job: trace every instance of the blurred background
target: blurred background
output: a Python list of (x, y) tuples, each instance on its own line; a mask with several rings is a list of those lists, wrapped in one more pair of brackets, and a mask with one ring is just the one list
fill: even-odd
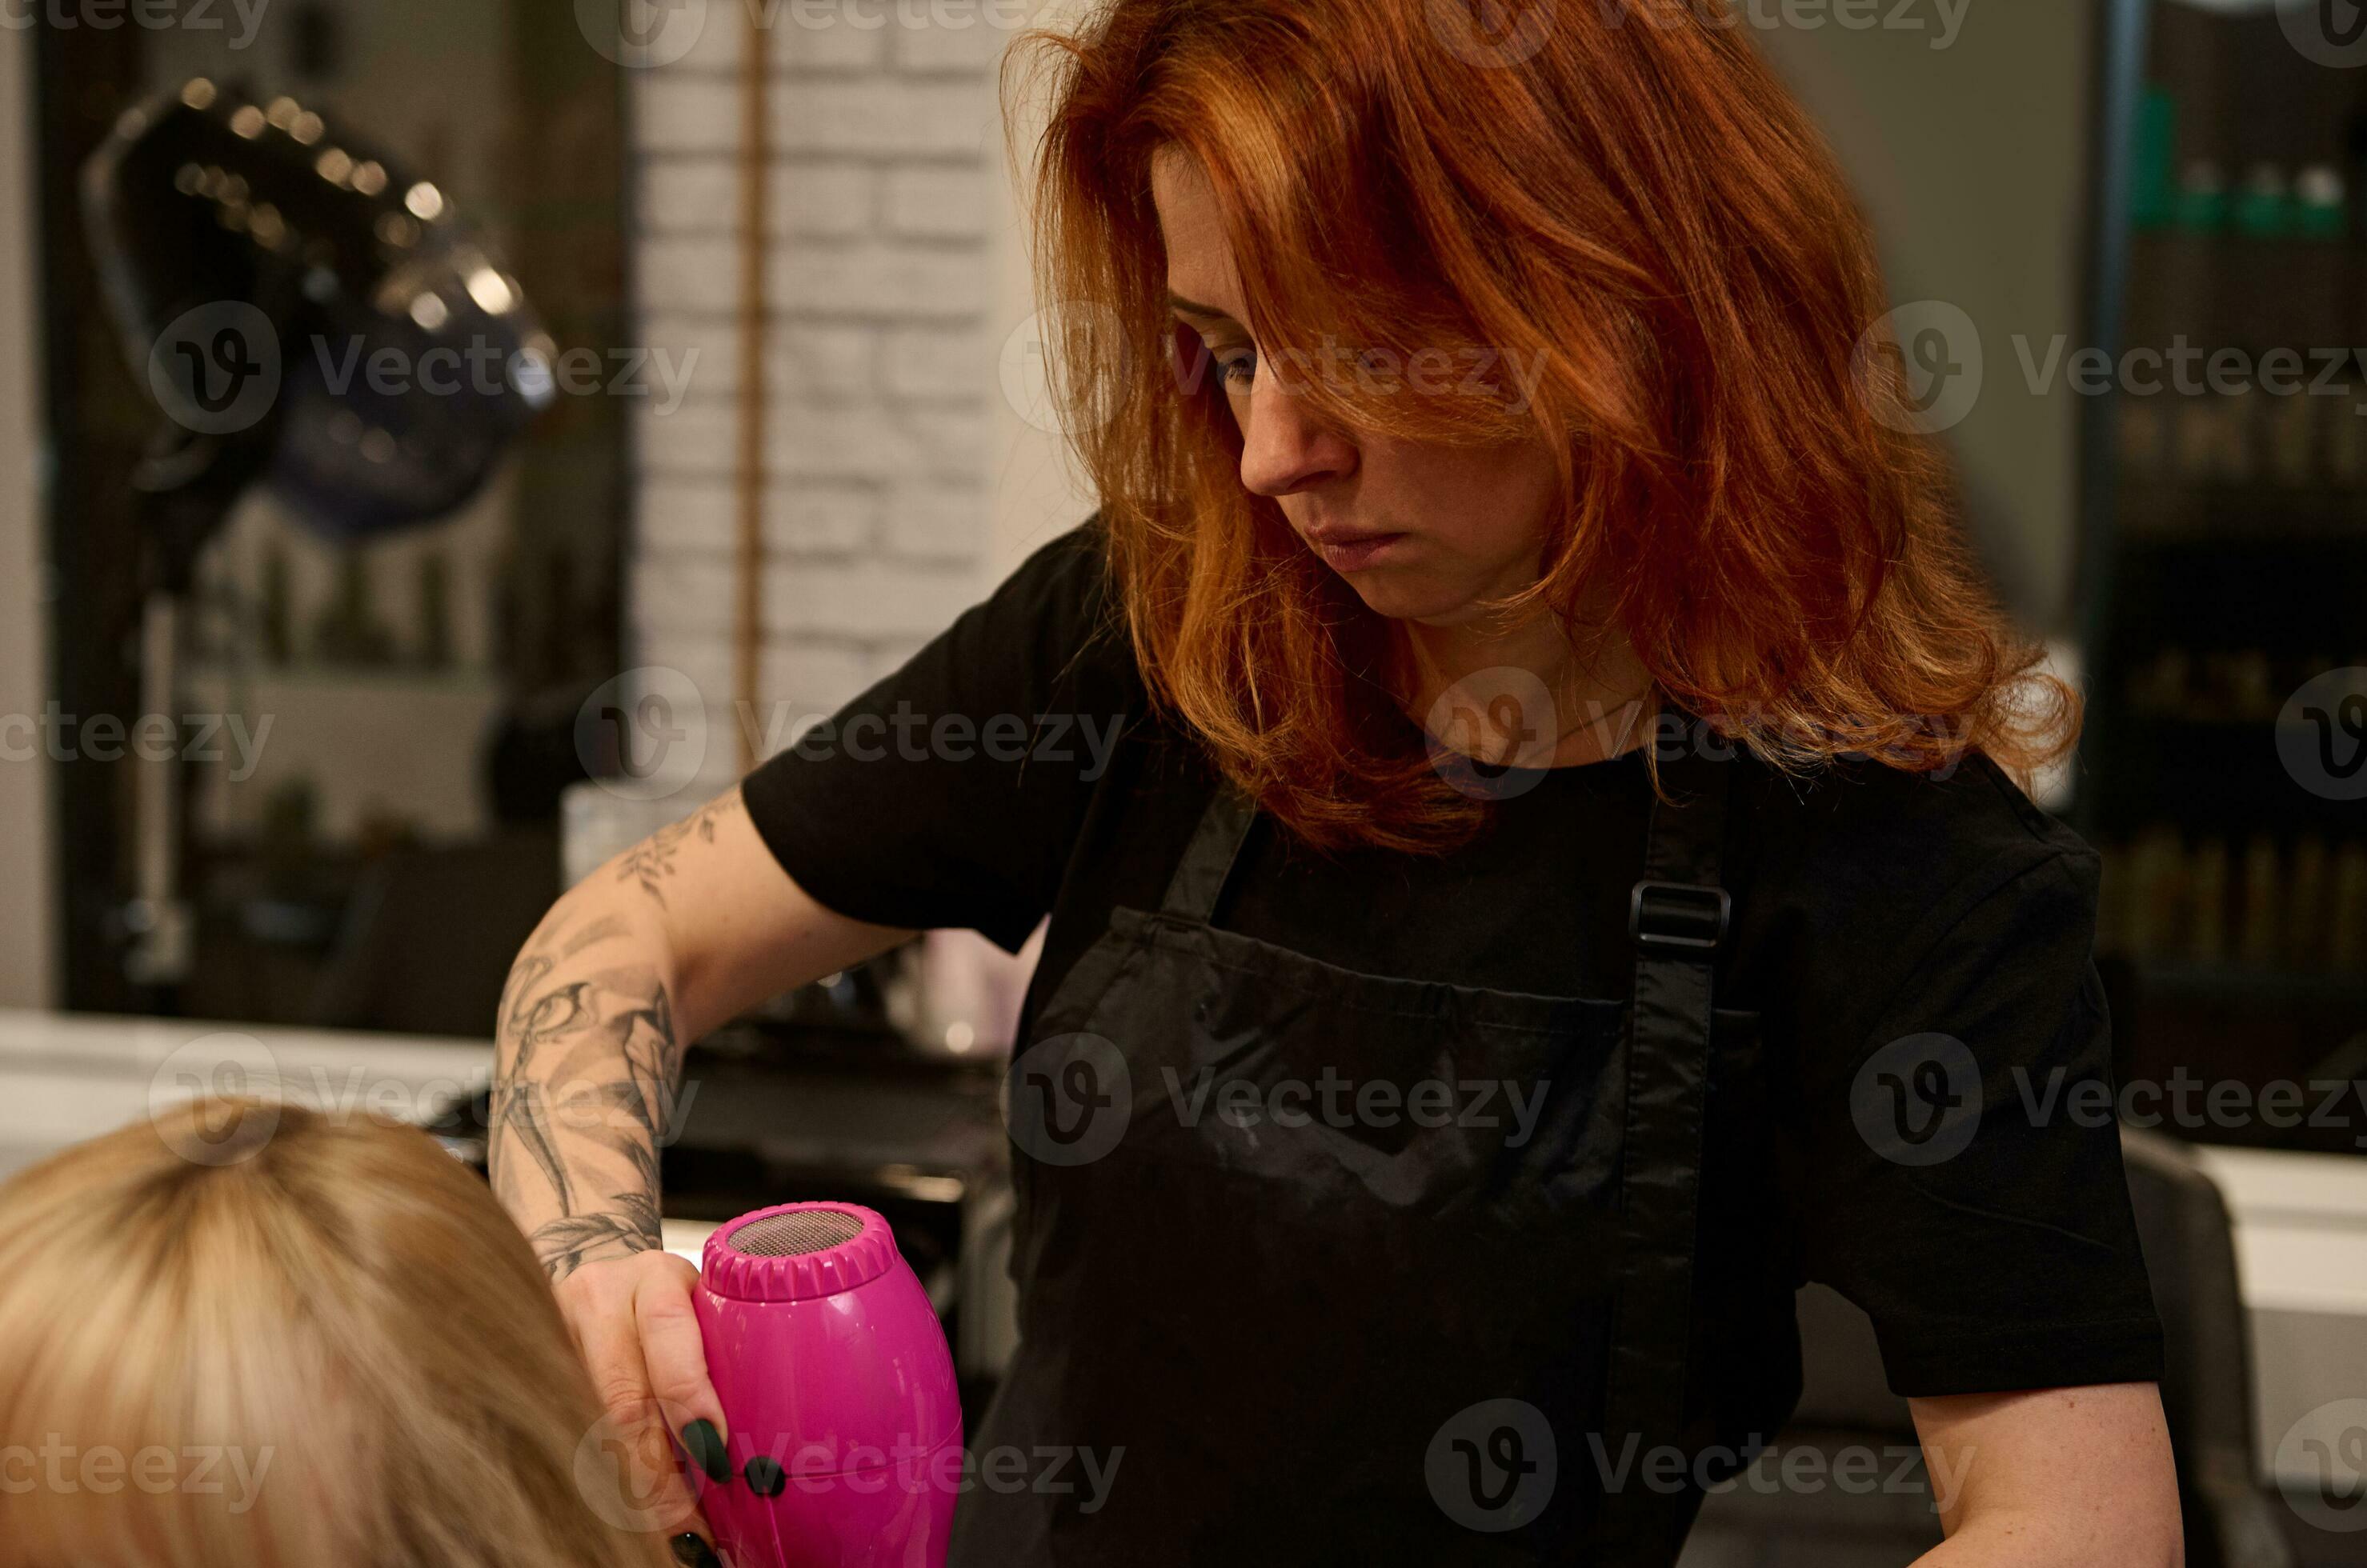
[[(1093, 509), (1059, 450), (995, 85), (1014, 30), (1080, 6), (629, 0), (0, 0), (0, 1172), (121, 1122), (229, 1057), (316, 1099), (378, 1091), (480, 1159), (493, 1009), (512, 955), (549, 899), (610, 852), (687, 812), (907, 656), (1035, 547)], [(2193, 1563), (2367, 1562), (2367, 12), (2352, 0), (1737, 0), (1731, 10), (1824, 125), (1877, 230), (1921, 415), (1960, 462), (1969, 531), (2005, 602), (2089, 697), (2084, 749), (2042, 792), (2107, 858), (2098, 955), (2111, 992), (2132, 1182), (2166, 1323)], [(998, 1075), (1031, 960), (947, 931), (769, 1004), (698, 1048), (688, 1119), (664, 1154), (670, 1245), (755, 1205), (826, 1193), (881, 1208), (948, 1319), (971, 1398), (990, 1392), (1010, 1344)], [(1689, 1563), (1905, 1562), (1939, 1533), (1913, 1465), (1908, 1484), (1745, 1486), (1710, 1500)], [(1804, 1292), (1812, 1386), (1784, 1450), (1913, 1451), (1855, 1309)]]

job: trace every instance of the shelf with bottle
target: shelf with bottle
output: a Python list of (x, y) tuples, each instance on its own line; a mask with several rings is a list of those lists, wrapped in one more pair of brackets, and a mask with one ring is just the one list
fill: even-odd
[(2091, 661), (2120, 698), (2128, 673), (2157, 661), (2166, 649), (2189, 650), (2182, 656), (2200, 671), (2207, 658), (2258, 650), (2271, 661), (2270, 687), (2282, 694), (2295, 690), (2305, 676), (2367, 661), (2367, 620), (2359, 611), (2367, 602), (2367, 552), (2351, 540), (2293, 534), (2278, 537), (2256, 523), (2259, 535), (2237, 530), (2124, 536), (2113, 554), (2112, 626)]
[(2130, 667), (2124, 688), (2124, 712), (2134, 716), (2191, 725), (2263, 726), (2277, 723), (2291, 693), (2333, 671), (2349, 671), (2361, 698), (2367, 698), (2367, 653), (2358, 656), (2347, 666), (2323, 655), (2295, 657), (2262, 649), (2202, 649), (2166, 645)]
[(2097, 953), (2159, 970), (2245, 976), (2253, 982), (2318, 990), (2367, 987), (2367, 837), (2307, 832), (2282, 835), (2263, 831), (2234, 836), (2189, 832), (2163, 821), (2128, 837), (2098, 842), (2103, 864), (2097, 933)]
[(2190, 378), (2180, 390), (2165, 380), (2156, 391), (2123, 390), (2115, 395), (2113, 460), (2127, 528), (2206, 527), (2230, 511), (2266, 516), (2284, 526), (2347, 534), (2367, 530), (2367, 378), (2353, 350), (2342, 349), (2339, 362), (2288, 349), (2255, 353), (2239, 349), (2247, 372), (2217, 382)]
[(2209, 547), (2316, 547), (2339, 550), (2367, 543), (2367, 491), (2282, 490), (2257, 484), (2210, 482), (2189, 485), (2143, 480), (2124, 485), (2114, 499), (2115, 537), (2123, 546), (2140, 549)]
[[(2184, 235), (2238, 241), (2343, 242), (2360, 236), (2359, 216), (2351, 186), (2359, 149), (2345, 145), (2340, 127), (2359, 124), (2360, 96), (2336, 73), (2306, 71), (2272, 79), (2282, 96), (2317, 96), (2320, 112), (2282, 121), (2287, 132), (2309, 128), (2310, 145), (2265, 141), (2246, 111), (2253, 106), (2214, 85), (2193, 80), (2173, 62), (2158, 58), (2138, 101), (2131, 147), (2128, 221), (2138, 235)], [(2201, 47), (2188, 61), (2217, 67), (2238, 43), (2193, 41)], [(2282, 39), (2261, 39), (2271, 59), (2293, 58)], [(2248, 92), (2255, 96), (2270, 84), (2256, 78)]]
[(2171, 245), (2200, 240), (2230, 258), (2290, 256), (2361, 244), (2351, 197), (2341, 166), (2329, 159), (2292, 165), (2271, 160), (2255, 161), (2233, 185), (2218, 162), (2206, 156), (2188, 159), (2167, 187), (2138, 186), (2133, 194), (2131, 223), (2139, 245)]

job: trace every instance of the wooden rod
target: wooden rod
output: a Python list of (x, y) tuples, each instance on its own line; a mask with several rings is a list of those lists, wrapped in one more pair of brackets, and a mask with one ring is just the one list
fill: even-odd
[(769, 145), (768, 7), (746, 6), (741, 79), (741, 235), (738, 321), (740, 363), (736, 467), (737, 515), (734, 645), (734, 723), (742, 773), (754, 766), (764, 630), (763, 618), (765, 385), (767, 211)]

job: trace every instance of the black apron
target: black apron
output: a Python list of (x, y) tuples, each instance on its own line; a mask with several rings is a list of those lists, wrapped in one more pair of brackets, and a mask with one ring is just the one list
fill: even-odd
[(1713, 967), (1729, 920), (1717, 865), (1733, 761), (1688, 749), (1660, 763), (1675, 804), (1657, 800), (1629, 924), (1637, 953), (1630, 1000), (1548, 996), (1360, 974), (1210, 924), (1256, 808), (1220, 782), (1156, 912), (1123, 907), (1045, 1002), (1010, 1077), (1020, 1346), (972, 1447), (976, 1478), (957, 1506), (951, 1561), (958, 1568), (1097, 1564), (1673, 1562), (1700, 1501), (1684, 1472), (1715, 1481), (1741, 1466), (1716, 1454), (1695, 1254), (1714, 1055), (1755, 1049), (1756, 1016), (1713, 1009)]

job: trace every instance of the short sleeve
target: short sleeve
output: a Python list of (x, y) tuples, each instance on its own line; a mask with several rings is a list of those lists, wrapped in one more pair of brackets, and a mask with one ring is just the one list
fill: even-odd
[(1007, 580), (907, 660), (745, 776), (742, 790), (756, 830), (794, 881), (824, 906), (853, 919), (911, 929), (973, 928), (1014, 953), (1050, 907), (1087, 803), (1136, 705), (1124, 627), (1109, 619), (1098, 515), (1036, 549)]
[(1916, 1396), (2159, 1379), (2164, 1351), (2121, 1157), (2105, 998), (2092, 955), (2098, 860), (2082, 846), (1976, 874), (1977, 885), (1920, 912), (1896, 932), (1905, 976), (1873, 1002), (1874, 1026), (1806, 1085), (1802, 1258), (1807, 1276), (1829, 1284), (1870, 1314), (1893, 1393)]

